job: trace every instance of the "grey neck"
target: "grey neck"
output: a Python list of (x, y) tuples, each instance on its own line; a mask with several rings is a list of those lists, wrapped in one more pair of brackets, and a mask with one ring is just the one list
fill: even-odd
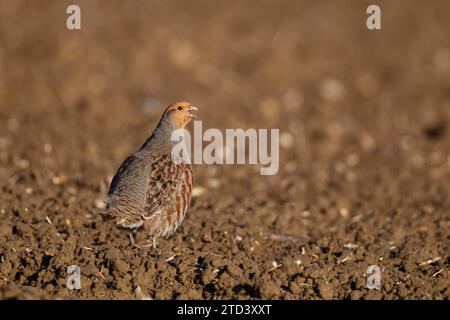
[(178, 142), (176, 141), (172, 141), (171, 138), (172, 132), (178, 128), (175, 125), (168, 121), (164, 121), (164, 119), (161, 119), (157, 126), (150, 137), (144, 143), (139, 151), (155, 151), (166, 152), (171, 153), (172, 149)]

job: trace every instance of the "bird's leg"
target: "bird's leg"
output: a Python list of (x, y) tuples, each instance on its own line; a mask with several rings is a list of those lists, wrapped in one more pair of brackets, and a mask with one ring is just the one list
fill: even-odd
[(151, 247), (156, 250), (157, 250), (157, 248), (156, 237), (153, 237), (152, 242), (148, 241), (145, 243), (136, 243), (133, 235), (133, 231), (130, 231), (129, 235), (130, 237), (130, 241), (133, 246), (137, 248), (144, 248)]
[(130, 239), (131, 245), (135, 247), (140, 248), (140, 246), (136, 244), (133, 234), (133, 231), (130, 231), (129, 235)]
[(142, 249), (141, 248), (153, 247), (153, 243), (152, 242), (140, 243), (136, 243), (132, 234), (132, 232), (130, 232), (130, 237), (131, 243), (134, 247)]

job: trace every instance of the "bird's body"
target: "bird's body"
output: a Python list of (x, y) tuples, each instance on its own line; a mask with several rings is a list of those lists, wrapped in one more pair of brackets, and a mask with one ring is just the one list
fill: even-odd
[(172, 149), (175, 143), (171, 139), (171, 134), (173, 130), (184, 127), (193, 116), (188, 111), (197, 109), (186, 103), (179, 103), (168, 106), (157, 127), (138, 152), (131, 155), (123, 162), (113, 179), (109, 190), (106, 211), (103, 217), (107, 220), (114, 219), (119, 226), (135, 230), (141, 228), (154, 240), (158, 237), (169, 237), (175, 232), (185, 217), (190, 201), (193, 179), (192, 171), (190, 165), (178, 159), (172, 159)]

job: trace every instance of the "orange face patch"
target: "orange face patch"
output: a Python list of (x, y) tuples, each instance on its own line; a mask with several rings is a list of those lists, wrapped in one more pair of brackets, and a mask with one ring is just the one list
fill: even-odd
[(189, 109), (191, 105), (187, 102), (179, 102), (174, 104), (173, 104), (168, 107), (166, 112), (170, 112), (173, 120), (177, 127), (182, 128), (183, 128), (189, 123), (192, 118), (190, 114)]
[(174, 121), (178, 127), (182, 128), (185, 127), (190, 120), (189, 112), (180, 111), (176, 110), (174, 113), (173, 117)]

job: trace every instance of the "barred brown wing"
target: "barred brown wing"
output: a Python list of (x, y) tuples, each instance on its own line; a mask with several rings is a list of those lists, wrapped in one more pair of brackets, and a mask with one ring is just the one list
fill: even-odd
[(148, 219), (158, 212), (164, 211), (175, 202), (177, 191), (179, 188), (181, 181), (181, 171), (179, 167), (172, 162), (170, 155), (168, 156), (162, 156), (154, 159), (150, 167), (150, 173), (147, 182), (147, 188), (143, 218)]

